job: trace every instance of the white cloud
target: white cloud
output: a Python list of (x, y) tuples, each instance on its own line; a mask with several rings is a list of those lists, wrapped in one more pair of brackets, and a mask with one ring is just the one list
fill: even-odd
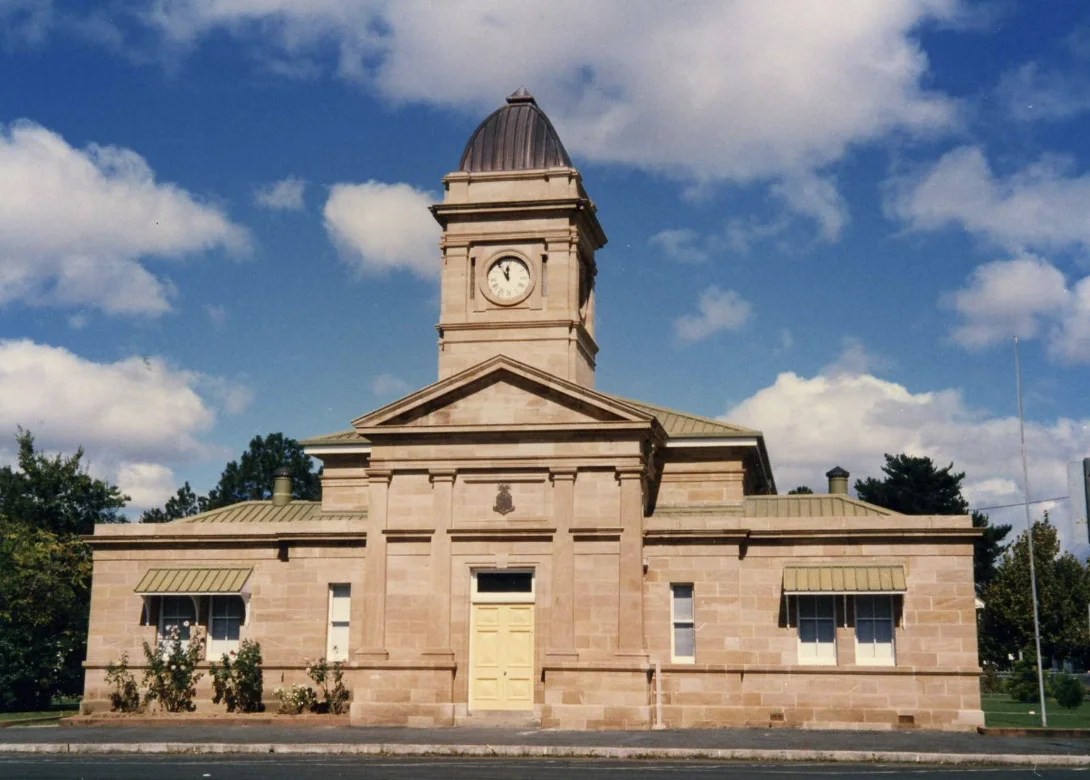
[(1090, 277), (1086, 277), (1074, 285), (1056, 323), (1051, 332), (1049, 349), (1052, 356), (1062, 361), (1070, 363), (1090, 363)]
[(709, 257), (709, 251), (700, 239), (700, 235), (696, 231), (686, 228), (662, 230), (651, 237), (648, 242), (653, 246), (658, 246), (666, 257), (677, 262), (686, 263), (699, 263), (707, 261)]
[(255, 201), (260, 207), (272, 210), (302, 210), (305, 206), (303, 197), (306, 184), (304, 180), (290, 176), (284, 179), (258, 187), (254, 193)]
[(793, 212), (810, 217), (820, 225), (822, 237), (828, 241), (836, 241), (849, 220), (848, 208), (831, 177), (823, 177), (807, 173), (794, 175), (771, 186), (772, 193), (785, 202)]
[[(804, 483), (821, 492), (825, 487), (824, 473), (835, 464), (850, 470), (854, 478), (879, 477), (884, 453), (929, 456), (941, 466), (953, 462), (957, 470), (966, 472), (965, 496), (973, 506), (990, 506), (1020, 502), (1022, 478), (1017, 416), (999, 417), (968, 407), (957, 389), (913, 393), (906, 387), (869, 374), (805, 377), (783, 372), (775, 381), (728, 411), (723, 418), (764, 431), (779, 488), (783, 491)], [(1061, 418), (1045, 422), (1026, 421), (1032, 500), (1066, 495), (1066, 463), (1090, 452), (1090, 417), (1080, 420)], [(993, 519), (1019, 519), (1016, 514), (992, 512)], [(1066, 511), (1061, 501), (1055, 511)], [(1042, 506), (1033, 508), (1039, 517)]]
[(173, 367), (158, 357), (131, 357), (113, 362), (93, 362), (63, 348), (39, 344), (29, 340), (0, 340), (0, 462), (13, 460), (14, 433), (19, 426), (34, 433), (37, 445), (44, 451), (71, 453), (83, 446), (91, 472), (126, 486), (149, 500), (166, 488), (169, 464), (192, 461), (213, 454), (213, 448), (202, 438), (213, 426), (218, 407), (232, 405), (220, 388), (238, 386), (221, 379)]
[(442, 231), (427, 209), (438, 198), (432, 193), (416, 189), (405, 183), (388, 184), (371, 180), (361, 184), (337, 184), (333, 186), (323, 212), (327, 232), (340, 250), (345, 262), (362, 273), (378, 273), (403, 268), (422, 278), (437, 278), (440, 272), (441, 260), (438, 244)]
[(1090, 248), (1090, 221), (1086, 217), (1086, 205), (1090, 200), (1090, 175), (1070, 176), (1068, 161), (1049, 156), (1002, 179), (993, 173), (980, 146), (964, 146), (947, 153), (930, 169), (919, 176), (891, 182), (886, 203), (887, 212), (915, 230), (937, 230), (954, 225), (998, 245), (1017, 251), (1036, 249)]
[(148, 463), (130, 463), (121, 465), (117, 472), (116, 483), (122, 493), (130, 497), (129, 507), (137, 509), (146, 509), (160, 506), (176, 492), (175, 478), (171, 469), (160, 464)]
[(53, 23), (53, 0), (0, 0), (0, 43), (15, 44), (35, 44), (41, 41)]
[(834, 377), (864, 375), (889, 365), (887, 360), (867, 350), (862, 341), (855, 337), (845, 337), (842, 341), (842, 351), (834, 361), (821, 368), (819, 372), (822, 376)]
[(381, 373), (372, 380), (371, 386), (372, 392), (376, 397), (383, 398), (389, 398), (408, 394), (413, 388), (407, 381), (388, 373)]
[[(559, 129), (570, 151), (596, 161), (620, 163), (693, 181), (799, 181), (841, 159), (851, 146), (878, 141), (897, 131), (916, 134), (947, 130), (958, 121), (953, 100), (922, 88), (929, 62), (915, 36), (922, 24), (957, 20), (962, 11), (957, 0), (845, 0), (839, 3), (694, 2), (670, 4), (567, 0), (513, 3), (496, 0), (432, 3), (425, 14), (413, 3), (323, 0), (301, 3), (284, 0), (174, 0), (142, 16), (174, 44), (192, 43), (212, 31), (229, 33), (249, 44), (260, 61), (300, 60), (308, 68), (335, 42), (339, 74), (362, 82), (394, 103), (421, 102), (480, 113), (521, 83), (534, 92)], [(842, 205), (822, 185), (794, 191), (788, 203), (820, 221), (826, 235), (835, 234), (844, 219)]]
[(675, 335), (684, 342), (693, 342), (702, 340), (722, 330), (738, 330), (747, 322), (752, 313), (752, 305), (733, 290), (722, 290), (716, 286), (709, 286), (700, 293), (698, 300), (699, 314), (679, 317), (674, 322)]
[(1011, 260), (993, 262), (977, 267), (969, 278), (967, 286), (953, 295), (950, 302), (963, 321), (952, 333), (954, 341), (968, 348), (981, 348), (1009, 340), (1015, 335), (1031, 339), (1039, 334), (1042, 318), (1063, 307), (1067, 300), (1068, 294), (1063, 274), (1049, 263), (1031, 254)]
[(1022, 121), (1067, 119), (1090, 110), (1090, 81), (1084, 75), (1085, 63), (1069, 71), (1043, 69), (1038, 63), (1028, 63), (1004, 75), (997, 89), (998, 97), (1007, 104), (1008, 110), (1015, 119)]
[(997, 261), (980, 266), (970, 276), (965, 287), (945, 299), (959, 315), (960, 323), (951, 333), (955, 342), (969, 349), (985, 348), (1009, 341), (1015, 334), (1028, 340), (1047, 332), (1049, 353), (1052, 358), (1067, 363), (1090, 362), (1090, 276), (1069, 288), (1063, 274), (1055, 266), (1036, 256), (1027, 255), (1007, 261)]
[(226, 324), (228, 313), (225, 306), (216, 304), (206, 304), (203, 308), (211, 323), (216, 329), (220, 329)]
[(110, 314), (158, 315), (168, 310), (174, 286), (147, 270), (141, 260), (152, 257), (177, 257), (221, 247), (243, 252), (248, 246), (248, 234), (217, 209), (171, 183), (158, 183), (146, 161), (132, 150), (92, 144), (78, 151), (58, 135), (33, 123), (22, 121), (5, 128), (0, 124), (0, 305), (18, 300), (29, 305), (51, 305), (98, 308)]

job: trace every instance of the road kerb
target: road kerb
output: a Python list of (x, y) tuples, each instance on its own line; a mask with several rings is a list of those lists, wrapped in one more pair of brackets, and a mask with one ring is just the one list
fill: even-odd
[(601, 746), (461, 745), (386, 743), (215, 743), (156, 742), (152, 743), (14, 743), (0, 744), (0, 753), (37, 754), (185, 754), (198, 755), (237, 754), (399, 756), (415, 757), (436, 756), (478, 758), (487, 757), (510, 758), (569, 758), (635, 760), (704, 760), (754, 762), (867, 763), (947, 765), (984, 765), (1062, 767), (1090, 767), (1090, 755), (1046, 754), (933, 753), (898, 751), (797, 750), (793, 749), (609, 747)]

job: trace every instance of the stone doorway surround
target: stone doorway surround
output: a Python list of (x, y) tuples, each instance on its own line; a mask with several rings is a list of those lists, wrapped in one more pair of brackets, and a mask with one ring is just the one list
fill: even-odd
[(471, 571), (469, 658), (469, 686), (468, 707), (470, 715), (481, 715), (496, 712), (532, 714), (534, 708), (536, 575), (532, 568), (504, 569), (482, 569)]

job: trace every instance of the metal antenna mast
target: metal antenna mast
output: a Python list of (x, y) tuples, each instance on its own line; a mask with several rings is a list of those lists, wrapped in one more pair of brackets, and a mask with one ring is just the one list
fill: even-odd
[(1042, 728), (1047, 726), (1046, 698), (1043, 677), (1037, 591), (1033, 542), (1033, 524), (1031, 518), (1029, 499), (1030, 492), (1024, 427), (1023, 400), (1018, 336), (1014, 337), (1017, 389), (1024, 491), (1024, 500), (1027, 528), (1027, 537), (1035, 638)]

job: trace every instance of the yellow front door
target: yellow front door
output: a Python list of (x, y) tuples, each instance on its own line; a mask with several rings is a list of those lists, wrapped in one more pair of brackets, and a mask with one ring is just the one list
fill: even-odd
[(475, 604), (473, 608), (473, 654), (471, 680), (472, 708), (479, 710), (528, 710), (533, 708), (534, 612), (534, 604)]

